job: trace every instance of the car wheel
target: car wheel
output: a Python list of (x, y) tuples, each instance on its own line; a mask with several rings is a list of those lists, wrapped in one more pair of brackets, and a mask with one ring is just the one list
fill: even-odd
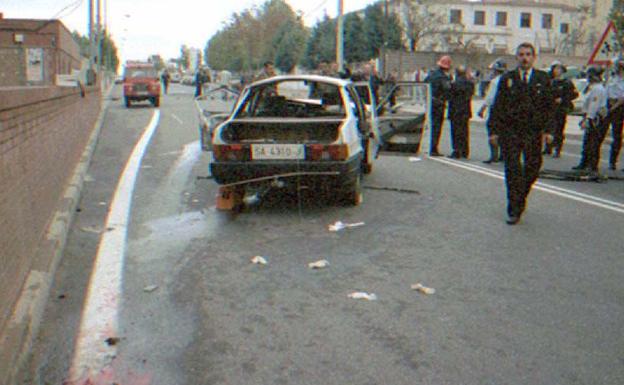
[(126, 108), (130, 108), (131, 106), (131, 100), (127, 97), (125, 97), (125, 104)]
[(362, 197), (361, 174), (358, 174), (354, 181), (350, 182), (343, 186), (342, 196), (344, 204), (351, 206), (357, 206), (361, 203), (363, 199)]
[(155, 107), (159, 107), (160, 105), (160, 98), (158, 97), (156, 97), (152, 99), (152, 103), (154, 106)]

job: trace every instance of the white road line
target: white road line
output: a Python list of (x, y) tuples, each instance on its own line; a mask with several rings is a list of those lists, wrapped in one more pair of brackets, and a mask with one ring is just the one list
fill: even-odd
[(182, 125), (183, 123), (183, 121), (176, 115), (172, 113), (171, 115), (173, 119), (175, 119), (178, 123)]
[[(536, 182), (534, 189), (565, 198), (605, 209), (619, 213), (624, 215), (624, 204), (571, 190), (562, 188), (541, 182)], [(504, 173), (497, 170), (493, 170), (459, 161), (434, 157), (429, 157), (428, 159), (451, 166), (474, 172), (501, 180), (504, 180)]]
[(125, 254), (128, 222), (134, 188), (141, 162), (150, 141), (159, 123), (160, 111), (156, 110), (135, 147), (125, 167), (116, 189), (109, 211), (105, 227), (113, 229), (102, 235), (91, 276), (70, 372), (70, 381), (93, 381), (105, 368), (109, 367), (116, 354), (116, 345), (118, 336), (118, 313), (121, 300), (122, 278)]

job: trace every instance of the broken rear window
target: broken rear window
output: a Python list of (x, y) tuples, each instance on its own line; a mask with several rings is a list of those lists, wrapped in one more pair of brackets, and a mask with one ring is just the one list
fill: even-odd
[(300, 80), (293, 80), (266, 84), (254, 87), (250, 91), (241, 107), (236, 114), (236, 118), (262, 117), (279, 118), (345, 117), (345, 107), (339, 87), (335, 85), (326, 83)]

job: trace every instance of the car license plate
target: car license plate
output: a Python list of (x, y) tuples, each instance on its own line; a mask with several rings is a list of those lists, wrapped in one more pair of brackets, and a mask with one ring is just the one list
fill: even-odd
[(275, 160), (279, 159), (296, 160), (301, 160), (305, 159), (305, 151), (303, 145), (285, 144), (256, 144), (251, 146), (252, 150), (252, 159), (257, 160)]
[(145, 96), (149, 95), (148, 91), (139, 91), (135, 93), (139, 96)]

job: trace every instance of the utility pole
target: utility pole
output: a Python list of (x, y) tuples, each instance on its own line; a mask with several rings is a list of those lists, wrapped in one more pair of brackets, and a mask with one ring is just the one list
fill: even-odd
[(386, 79), (386, 56), (387, 36), (386, 29), (388, 25), (388, 0), (384, 0), (384, 27), (382, 31), (382, 45), (380, 54), (381, 72), (383, 78)]
[(94, 6), (93, 0), (89, 0), (88, 9), (88, 15), (89, 21), (88, 19), (89, 39), (89, 70), (91, 71), (93, 70), (94, 58), (95, 47), (94, 24), (93, 6)]
[(338, 69), (341, 73), (344, 69), (344, 23), (343, 18), (344, 8), (344, 4), (343, 0), (338, 0), (338, 12), (336, 34), (336, 60), (338, 65)]
[(102, 65), (102, 34), (101, 11), (101, 0), (96, 0), (96, 16), (97, 20), (96, 27), (97, 32), (96, 36), (97, 40), (97, 71), (99, 75), (101, 73)]

